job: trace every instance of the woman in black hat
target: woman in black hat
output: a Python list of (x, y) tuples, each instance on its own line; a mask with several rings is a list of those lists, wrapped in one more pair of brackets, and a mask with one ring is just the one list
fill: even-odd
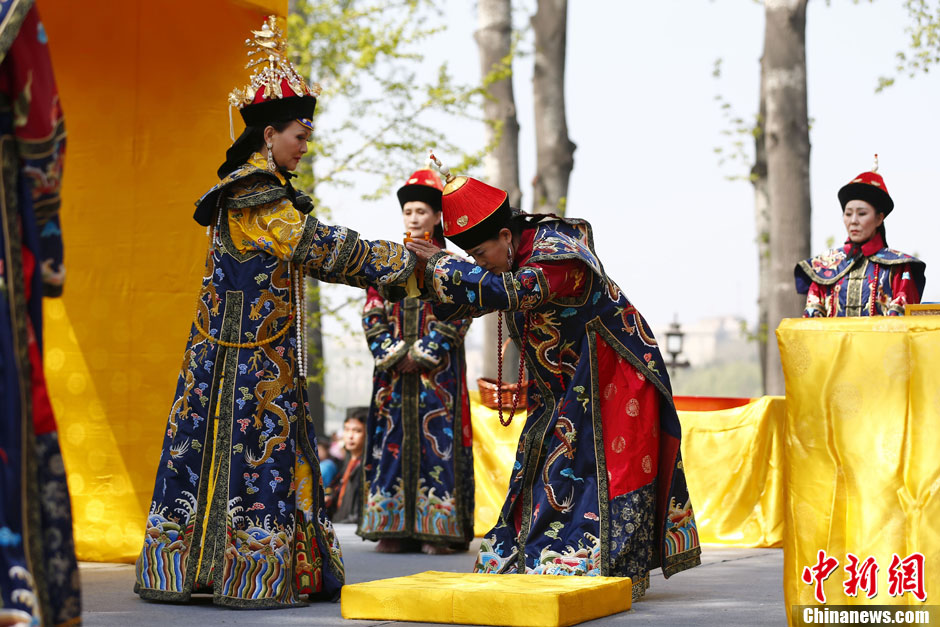
[(794, 270), (797, 292), (807, 295), (803, 317), (825, 317), (903, 315), (905, 304), (920, 303), (925, 283), (925, 263), (907, 254), (888, 248), (884, 221), (893, 209), (894, 205), (881, 175), (877, 173), (877, 156), (874, 170), (859, 175), (839, 190), (838, 195), (843, 213), (843, 220), (848, 236), (844, 245), (798, 263)]
[[(433, 304), (410, 297), (393, 304), (369, 288), (363, 312), (363, 327), (375, 365), (372, 399), (367, 424), (367, 444), (363, 462), (365, 495), (357, 535), (378, 542), (376, 551), (391, 553), (419, 550), (432, 555), (466, 549), (473, 537), (474, 492), (472, 442), (463, 340), (470, 325), (470, 319), (440, 320)], [(413, 238), (428, 238), (438, 246), (445, 246), (440, 224), (442, 184), (437, 174), (427, 167), (414, 172), (397, 192), (405, 227)]]
[(228, 152), (219, 173), (222, 180), (198, 202), (194, 218), (210, 231), (207, 267), (170, 412), (142, 549), (137, 561), (136, 591), (147, 600), (185, 602), (195, 592), (213, 593), (214, 603), (240, 608), (272, 608), (299, 605), (304, 597), (334, 599), (345, 581), (341, 551), (325, 508), (311, 417), (307, 411), (303, 281), (305, 272), (327, 281), (380, 287), (403, 283), (411, 276), (415, 260), (399, 243), (360, 240), (354, 230), (322, 224), (309, 214), (311, 201), (290, 186), (290, 173), (306, 150), (316, 98), (287, 59), (273, 16), (253, 38), (260, 65), (247, 88), (233, 92), (229, 102), (239, 108), (247, 127)]

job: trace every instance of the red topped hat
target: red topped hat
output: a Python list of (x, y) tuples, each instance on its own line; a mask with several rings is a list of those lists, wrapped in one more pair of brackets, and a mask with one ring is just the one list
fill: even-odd
[(878, 157), (876, 153), (874, 166), (871, 171), (863, 172), (839, 190), (838, 195), (843, 211), (850, 200), (862, 200), (868, 202), (879, 212), (886, 216), (893, 210), (894, 204), (889, 194), (882, 176), (877, 173), (878, 167)]
[(491, 186), (476, 179), (464, 176), (455, 176), (432, 154), (431, 159), (440, 170), (445, 180), (442, 196), (443, 228), (445, 236), (466, 251), (494, 237), (504, 227), (512, 215), (507, 192)]
[(257, 68), (244, 89), (234, 89), (229, 96), (230, 105), (238, 108), (246, 126), (263, 126), (273, 123), (296, 120), (309, 129), (313, 128), (312, 119), (320, 89), (319, 84), (309, 87), (288, 58), (283, 31), (278, 26), (274, 15), (268, 17), (261, 29), (252, 31), (253, 38), (246, 40), (246, 45), (251, 48), (247, 55), (253, 58), (247, 63), (246, 68)]
[(397, 194), (401, 206), (410, 201), (419, 201), (427, 203), (436, 212), (440, 212), (443, 184), (439, 176), (429, 167), (425, 167), (414, 172), (402, 187), (398, 189)]

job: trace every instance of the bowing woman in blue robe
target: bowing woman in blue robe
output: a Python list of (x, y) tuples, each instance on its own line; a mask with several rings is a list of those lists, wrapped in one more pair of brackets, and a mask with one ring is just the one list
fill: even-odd
[(185, 602), (195, 592), (212, 593), (214, 603), (237, 608), (275, 608), (299, 605), (305, 599), (335, 599), (345, 579), (341, 550), (325, 508), (312, 420), (306, 408), (303, 276), (307, 274), (326, 281), (384, 288), (408, 282), (416, 259), (398, 243), (361, 240), (353, 230), (326, 225), (310, 215), (311, 201), (289, 185), (290, 174), (306, 151), (317, 92), (309, 88), (284, 55), (285, 46), (273, 16), (260, 31), (254, 31), (254, 50), (263, 57), (247, 88), (233, 92), (230, 101), (239, 108), (247, 128), (229, 150), (219, 173), (221, 181), (199, 200), (194, 218), (209, 229), (206, 269), (168, 421), (142, 548), (136, 567), (136, 591), (146, 600)]
[[(646, 321), (605, 271), (594, 249), (591, 226), (584, 220), (516, 214), (510, 209), (506, 192), (469, 177), (455, 177), (444, 169), (443, 228), (445, 236), (473, 257), (475, 264), (418, 239), (406, 244), (426, 263), (424, 290), (443, 320), (480, 315), (490, 311), (506, 312), (508, 332), (521, 351), (530, 379), (525, 417), (506, 499), (495, 527), (485, 534), (474, 568), (478, 572), (631, 577), (634, 600), (641, 597), (649, 585), (650, 571), (661, 566), (665, 578), (701, 563), (698, 534), (679, 449), (681, 432), (663, 359)], [(506, 426), (514, 419), (515, 406), (499, 415)]]

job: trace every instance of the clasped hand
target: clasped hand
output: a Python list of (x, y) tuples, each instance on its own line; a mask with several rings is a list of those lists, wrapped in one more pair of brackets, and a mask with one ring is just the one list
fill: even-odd
[(422, 266), (424, 266), (431, 257), (442, 250), (432, 243), (421, 239), (412, 239), (405, 243), (406, 248), (417, 256)]
[(401, 374), (418, 373), (421, 369), (421, 367), (410, 355), (406, 354), (401, 359), (394, 367), (397, 372)]

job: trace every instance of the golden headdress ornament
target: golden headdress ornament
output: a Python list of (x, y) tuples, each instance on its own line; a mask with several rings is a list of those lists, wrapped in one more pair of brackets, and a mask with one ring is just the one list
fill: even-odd
[[(229, 103), (239, 109), (259, 101), (258, 95), (262, 87), (263, 100), (293, 96), (311, 95), (315, 97), (319, 96), (321, 89), (317, 83), (310, 88), (287, 57), (287, 45), (283, 31), (277, 24), (277, 17), (271, 14), (263, 24), (261, 30), (251, 30), (253, 37), (244, 42), (250, 49), (247, 54), (250, 59), (246, 65), (246, 69), (256, 68), (244, 89), (234, 89), (229, 96)], [(290, 93), (285, 93), (285, 83)]]
[(236, 88), (229, 95), (230, 112), (232, 107), (238, 108), (247, 126), (255, 126), (296, 119), (312, 130), (312, 118), (317, 98), (322, 90), (316, 82), (309, 87), (287, 56), (287, 44), (283, 31), (278, 25), (276, 16), (270, 15), (259, 30), (251, 30), (252, 37), (246, 40), (249, 60), (245, 68), (254, 70), (245, 88)]

